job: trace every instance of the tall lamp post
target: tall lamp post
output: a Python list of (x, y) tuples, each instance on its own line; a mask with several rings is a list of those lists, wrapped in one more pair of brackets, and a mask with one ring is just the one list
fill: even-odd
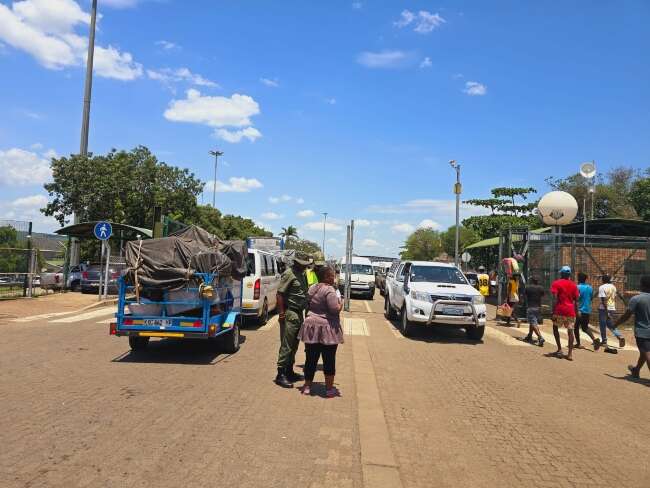
[(327, 212), (323, 212), (324, 219), (323, 222), (323, 235), (322, 246), (323, 260), (326, 261), (325, 245), (326, 239), (326, 225), (328, 213)]
[[(580, 170), (580, 174), (585, 180), (589, 187), (588, 192), (592, 198), (592, 214), (591, 218), (593, 221), (593, 198), (595, 189), (594, 186), (594, 179), (596, 175), (596, 170), (595, 161), (590, 162), (581, 163)], [(583, 197), (583, 245), (586, 241), (588, 212), (587, 214), (587, 191)]]
[(213, 200), (212, 204), (213, 208), (216, 208), (216, 193), (217, 177), (217, 173), (218, 157), (223, 155), (224, 153), (220, 151), (216, 150), (211, 150), (208, 154), (215, 156), (214, 169), (213, 194)]
[[(85, 81), (81, 133), (79, 154), (83, 157), (87, 156), (88, 149), (89, 129), (89, 123), (93, 73), (94, 51), (96, 25), (97, 5), (97, 0), (93, 0), (91, 7), (91, 19), (89, 33), (89, 37)], [(74, 266), (79, 264), (80, 257), (79, 242), (77, 238), (72, 238), (69, 256), (69, 263)], [(75, 212), (73, 220), (75, 224), (79, 223), (79, 215)]]
[(454, 192), (456, 196), (456, 214), (455, 218), (456, 222), (455, 229), (455, 251), (454, 260), (455, 266), (459, 267), (459, 251), (460, 229), (460, 196), (462, 192), (462, 186), (460, 180), (460, 173), (461, 165), (455, 160), (450, 160), (449, 162), (452, 168), (454, 168), (456, 172), (456, 182), (454, 186)]

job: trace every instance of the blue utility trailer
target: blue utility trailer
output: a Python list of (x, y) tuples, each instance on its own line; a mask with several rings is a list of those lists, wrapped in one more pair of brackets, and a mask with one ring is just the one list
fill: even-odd
[(223, 352), (230, 354), (237, 352), (240, 346), (240, 336), (242, 281), (228, 279), (220, 279), (216, 273), (194, 273), (193, 278), (187, 286), (176, 290), (157, 290), (158, 297), (154, 300), (141, 297), (149, 295), (146, 289), (140, 291), (137, 298), (135, 285), (128, 285), (122, 276), (119, 280), (119, 295), (116, 321), (110, 324), (110, 336), (128, 336), (132, 350), (137, 351), (145, 350), (151, 338), (201, 339), (214, 341)]

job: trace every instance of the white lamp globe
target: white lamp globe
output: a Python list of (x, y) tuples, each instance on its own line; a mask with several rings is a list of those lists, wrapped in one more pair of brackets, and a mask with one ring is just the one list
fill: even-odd
[(578, 211), (578, 204), (575, 198), (569, 193), (561, 191), (553, 191), (544, 195), (538, 203), (538, 212), (545, 224), (559, 226), (570, 224), (576, 216)]

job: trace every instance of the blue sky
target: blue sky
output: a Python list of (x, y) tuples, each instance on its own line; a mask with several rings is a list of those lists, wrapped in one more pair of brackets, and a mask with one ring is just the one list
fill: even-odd
[[(492, 186), (529, 185), (545, 191), (544, 177), (568, 175), (583, 161), (595, 159), (600, 172), (621, 165), (650, 167), (649, 3), (643, 0), (550, 2), (484, 1), (433, 2), (429, 1), (260, 1), (100, 0), (89, 148), (96, 153), (145, 144), (163, 161), (191, 169), (205, 181), (213, 180), (210, 149), (217, 148), (225, 152), (218, 178), (217, 206), (226, 212), (248, 216), (275, 232), (289, 224), (297, 226), (302, 236), (321, 242), (321, 212), (329, 212), (328, 254), (341, 255), (346, 221), (354, 217), (360, 223), (356, 238), (358, 252), (395, 255), (408, 232), (423, 224), (445, 228), (454, 222), (451, 158), (462, 162), (465, 198), (486, 196)], [(53, 230), (55, 223), (37, 215), (46, 195), (41, 184), (48, 178), (47, 157), (78, 152), (84, 73), (84, 51), (90, 1), (82, 0), (0, 1), (0, 218), (31, 218), (39, 230)], [(202, 199), (212, 202), (210, 184)]]

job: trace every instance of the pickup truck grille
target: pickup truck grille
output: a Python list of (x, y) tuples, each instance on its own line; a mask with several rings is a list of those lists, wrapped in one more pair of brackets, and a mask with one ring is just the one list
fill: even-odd
[(431, 295), (431, 300), (434, 302), (438, 300), (449, 300), (460, 301), (469, 302), (473, 301), (471, 296), (457, 295), (451, 296), (447, 295)]

